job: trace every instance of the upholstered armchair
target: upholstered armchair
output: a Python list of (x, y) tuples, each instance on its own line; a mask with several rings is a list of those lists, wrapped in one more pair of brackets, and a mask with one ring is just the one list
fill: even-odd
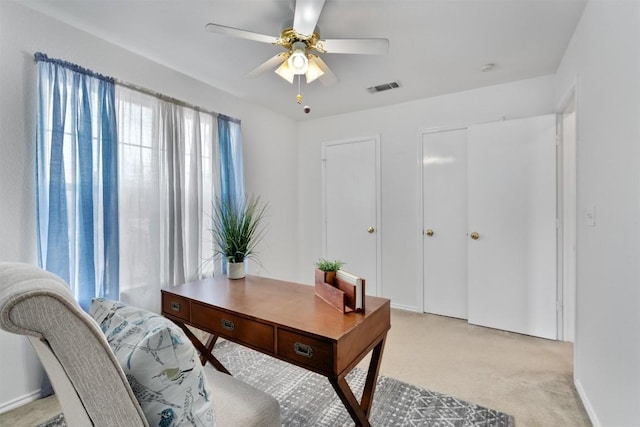
[[(0, 263), (0, 328), (13, 333), (27, 336), (33, 346), (49, 377), (69, 426), (149, 426), (148, 421), (122, 368), (98, 324), (80, 308), (63, 280), (52, 274), (30, 265), (15, 263)], [(204, 369), (211, 392), (211, 398), (217, 426), (280, 426), (280, 409), (277, 400), (257, 389), (230, 376), (211, 369)]]

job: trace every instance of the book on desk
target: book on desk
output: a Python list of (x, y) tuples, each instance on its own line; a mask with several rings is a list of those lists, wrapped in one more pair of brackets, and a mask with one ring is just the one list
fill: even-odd
[(350, 273), (343, 270), (339, 270), (333, 275), (326, 275), (319, 270), (316, 270), (315, 291), (317, 296), (344, 313), (355, 312), (362, 312), (365, 308), (365, 279)]

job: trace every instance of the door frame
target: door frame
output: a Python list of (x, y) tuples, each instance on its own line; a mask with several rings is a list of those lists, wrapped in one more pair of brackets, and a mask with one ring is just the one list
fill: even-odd
[[(558, 339), (564, 341), (575, 343), (577, 333), (576, 310), (578, 288), (577, 283), (577, 212), (578, 203), (577, 180), (578, 165), (577, 161), (579, 134), (578, 136), (578, 81), (577, 76), (560, 100), (556, 108), (558, 119), (558, 134), (557, 138), (558, 156), (558, 264)], [(564, 130), (564, 116), (571, 111), (574, 115), (574, 124), (571, 158), (567, 158), (565, 151)], [(573, 197), (574, 203), (573, 209), (575, 215), (571, 216), (565, 215), (565, 196)], [(574, 229), (573, 251), (570, 245), (565, 245), (565, 233), (570, 229)], [(574, 266), (573, 283), (567, 283), (568, 269), (572, 263)], [(573, 187), (563, 179), (566, 173), (572, 174), (575, 181)], [(576, 362), (574, 353), (574, 369)]]
[(375, 224), (376, 234), (376, 296), (383, 296), (382, 274), (381, 237), (381, 165), (380, 144), (381, 138), (379, 133), (371, 136), (349, 138), (323, 142), (321, 145), (321, 159), (322, 165), (321, 170), (322, 212), (322, 223), (321, 232), (323, 257), (327, 257), (327, 233), (326, 190), (326, 168), (325, 166), (327, 149), (332, 146), (362, 142), (374, 140), (375, 150), (375, 190), (376, 204), (375, 208), (376, 216)]

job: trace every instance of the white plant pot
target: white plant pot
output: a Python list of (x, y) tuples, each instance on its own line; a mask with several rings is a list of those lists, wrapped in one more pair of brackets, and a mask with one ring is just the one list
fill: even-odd
[(235, 263), (237, 262), (228, 262), (228, 268), (227, 275), (229, 279), (241, 279), (245, 277), (245, 263), (243, 262)]

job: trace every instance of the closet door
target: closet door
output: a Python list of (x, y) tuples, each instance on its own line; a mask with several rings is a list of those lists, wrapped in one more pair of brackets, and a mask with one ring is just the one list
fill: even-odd
[(423, 220), (423, 258), (424, 312), (467, 319), (467, 241), (466, 237), (467, 219), (467, 129), (462, 129), (423, 133), (422, 138)]
[(552, 339), (557, 338), (556, 315), (556, 149), (555, 145), (556, 119), (554, 115), (478, 125), (468, 128), (468, 288), (468, 322), (475, 324)]
[(326, 258), (340, 260), (346, 263), (344, 269), (366, 279), (365, 291), (369, 295), (379, 295), (380, 290), (379, 275), (380, 238), (379, 231), (380, 194), (379, 163), (379, 137), (372, 137), (323, 143), (323, 253)]

